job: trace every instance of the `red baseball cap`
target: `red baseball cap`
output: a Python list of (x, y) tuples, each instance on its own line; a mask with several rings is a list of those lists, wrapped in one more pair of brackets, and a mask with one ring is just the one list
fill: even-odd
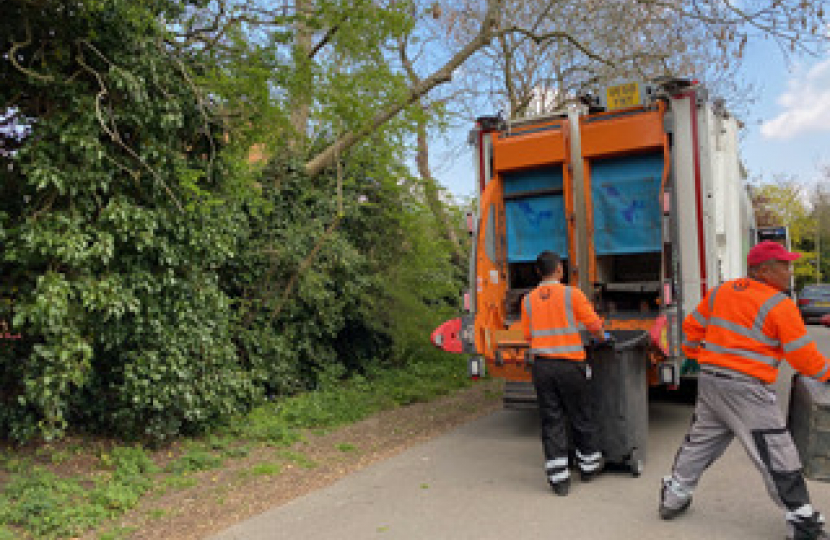
[(747, 262), (749, 266), (754, 266), (770, 260), (789, 261), (793, 261), (800, 258), (801, 254), (787, 251), (780, 243), (773, 241), (762, 241), (750, 249), (747, 256)]

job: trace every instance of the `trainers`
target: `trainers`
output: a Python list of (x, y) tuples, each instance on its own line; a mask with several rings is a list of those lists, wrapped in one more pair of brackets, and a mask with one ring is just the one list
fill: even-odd
[(683, 503), (680, 507), (676, 508), (671, 508), (666, 506), (661, 502), (659, 509), (659, 514), (662, 520), (670, 520), (675, 518), (684, 513), (690, 506), (692, 501), (691, 497)]
[(690, 507), (692, 500), (691, 493), (685, 494), (688, 498), (677, 508), (671, 508), (665, 504), (667, 490), (671, 489), (672, 481), (672, 477), (664, 477), (662, 480), (662, 484), (659, 497), (659, 514), (661, 519), (666, 520), (670, 520), (675, 518), (684, 513)]
[(560, 482), (554, 483), (551, 484), (552, 491), (559, 496), (567, 496), (569, 492), (570, 484), (570, 480), (565, 480)]

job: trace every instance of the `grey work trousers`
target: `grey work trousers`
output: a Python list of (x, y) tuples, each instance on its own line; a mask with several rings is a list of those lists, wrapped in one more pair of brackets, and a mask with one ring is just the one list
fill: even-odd
[(675, 459), (671, 479), (666, 479), (661, 503), (670, 508), (679, 508), (690, 498), (703, 472), (724, 453), (733, 438), (737, 438), (762, 476), (769, 495), (776, 504), (786, 509), (786, 518), (790, 530), (820, 531), (823, 519), (811, 506), (799, 456), (776, 400), (774, 390), (757, 379), (734, 372), (720, 370), (719, 376), (706, 371), (709, 366), (704, 367), (699, 379), (698, 394), (692, 425)]

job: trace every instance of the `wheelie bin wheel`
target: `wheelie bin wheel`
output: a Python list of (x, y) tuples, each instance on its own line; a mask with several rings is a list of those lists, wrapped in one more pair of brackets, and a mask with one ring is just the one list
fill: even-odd
[(644, 462), (639, 451), (636, 449), (632, 451), (631, 456), (629, 460), (629, 466), (632, 476), (636, 478), (637, 477), (641, 476), (644, 469)]

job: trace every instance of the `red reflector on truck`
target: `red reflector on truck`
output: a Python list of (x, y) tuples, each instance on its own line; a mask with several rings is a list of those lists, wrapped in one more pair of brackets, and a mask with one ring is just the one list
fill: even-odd
[(462, 353), (462, 344), (460, 339), (461, 323), (461, 318), (456, 318), (445, 322), (433, 331), (431, 338), (431, 342), (437, 347), (447, 352), (458, 353)]

